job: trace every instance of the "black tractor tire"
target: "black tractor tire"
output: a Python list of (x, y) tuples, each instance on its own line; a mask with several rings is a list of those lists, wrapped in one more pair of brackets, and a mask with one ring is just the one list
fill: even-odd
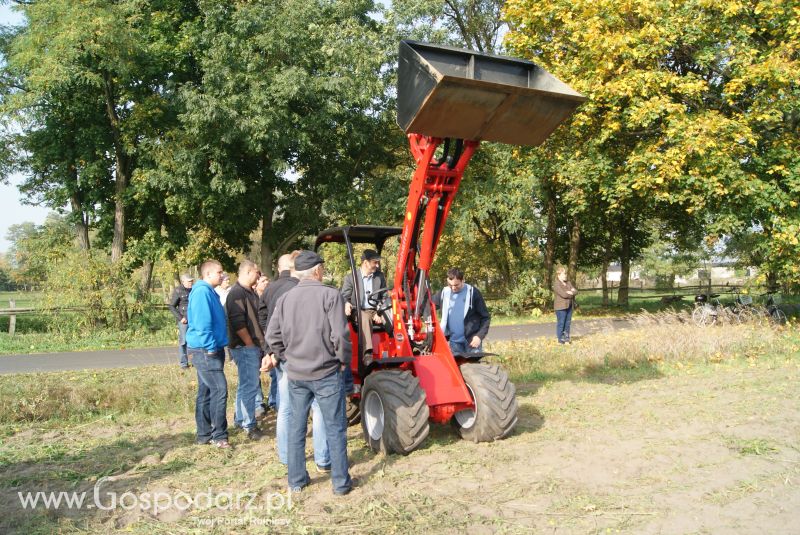
[(504, 438), (510, 434), (518, 420), (517, 414), (518, 408), (514, 384), (510, 381), (506, 372), (497, 365), (480, 363), (468, 363), (460, 366), (461, 373), (476, 405), (474, 410), (458, 411), (451, 420), (463, 439), (475, 442), (488, 442)]
[(429, 411), (425, 393), (419, 384), (419, 380), (408, 371), (394, 370), (374, 371), (365, 379), (360, 402), (361, 421), (365, 440), (373, 451), (377, 452), (407, 454), (415, 450), (429, 435)]
[(346, 415), (348, 426), (352, 426), (357, 424), (360, 422), (360, 418), (359, 399), (354, 399), (350, 397), (346, 397)]

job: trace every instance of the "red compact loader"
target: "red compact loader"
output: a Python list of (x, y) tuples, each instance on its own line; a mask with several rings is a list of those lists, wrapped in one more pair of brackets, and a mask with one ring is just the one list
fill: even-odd
[[(500, 439), (511, 433), (517, 421), (516, 392), (505, 371), (495, 364), (481, 362), (486, 353), (453, 354), (440, 327), (430, 294), (429, 273), (450, 209), (467, 166), (481, 140), (520, 145), (539, 145), (583, 102), (585, 98), (532, 62), (405, 40), (400, 45), (398, 83), (398, 122), (407, 134), (417, 167), (410, 187), (403, 227), (347, 226), (328, 229), (317, 237), (316, 248), (326, 243), (345, 243), (353, 276), (358, 277), (360, 262), (354, 257), (353, 244), (369, 244), (381, 253), (388, 238), (400, 236), (393, 287), (372, 290), (368, 303), (383, 315), (383, 325), (360, 325), (357, 312), (351, 322), (352, 361), (355, 389), (348, 406), (348, 416), (354, 424), (359, 412), (365, 438), (374, 451), (407, 454), (421, 445), (429, 433), (429, 421), (445, 423), (451, 420), (463, 438), (478, 442)], [(358, 332), (371, 328), (375, 359), (368, 367), (363, 364)], [(362, 308), (361, 297), (355, 291), (354, 310)]]

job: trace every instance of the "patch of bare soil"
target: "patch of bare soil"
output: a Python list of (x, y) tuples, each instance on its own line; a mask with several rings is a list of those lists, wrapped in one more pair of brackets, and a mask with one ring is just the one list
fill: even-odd
[[(105, 432), (91, 441), (91, 426), (64, 432), (45, 440), (58, 440), (66, 451), (54, 457), (32, 450), (17, 461), (11, 455), (0, 469), (0, 532), (45, 532), (67, 528), (92, 532), (122, 529), (136, 533), (234, 532), (439, 533), (737, 533), (796, 533), (800, 512), (800, 371), (794, 361), (773, 368), (763, 363), (752, 367), (740, 362), (628, 383), (611, 384), (563, 381), (542, 385), (518, 385), (520, 416), (518, 427), (507, 440), (479, 445), (462, 441), (451, 428), (436, 425), (423, 448), (405, 457), (377, 455), (367, 450), (358, 427), (350, 428), (351, 472), (362, 484), (346, 497), (333, 497), (329, 477), (312, 472), (312, 485), (294, 497), (290, 507), (265, 507), (276, 493), (285, 492), (286, 472), (276, 459), (274, 438), (247, 444), (241, 434), (232, 434), (233, 452), (222, 452), (193, 444), (193, 416), (126, 424), (110, 439)], [(40, 488), (88, 490), (104, 475), (111, 475), (103, 491), (172, 494), (211, 490), (254, 493), (253, 507), (174, 507), (161, 511), (33, 511), (21, 509), (16, 492)], [(0, 448), (17, 451), (33, 439), (28, 432), (6, 438)], [(268, 436), (274, 434), (274, 418), (263, 423)]]

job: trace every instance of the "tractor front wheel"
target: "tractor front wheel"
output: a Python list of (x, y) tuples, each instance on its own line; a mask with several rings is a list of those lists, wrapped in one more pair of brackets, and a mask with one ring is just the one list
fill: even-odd
[(506, 372), (500, 366), (479, 363), (461, 365), (460, 370), (475, 404), (475, 408), (456, 412), (452, 421), (464, 439), (476, 442), (487, 442), (504, 438), (512, 431), (517, 422), (517, 404), (514, 384), (509, 380)]
[(372, 372), (365, 380), (359, 405), (364, 436), (371, 449), (376, 452), (407, 454), (416, 449), (425, 439), (429, 432), (429, 411), (425, 394), (417, 378), (407, 371), (393, 370)]

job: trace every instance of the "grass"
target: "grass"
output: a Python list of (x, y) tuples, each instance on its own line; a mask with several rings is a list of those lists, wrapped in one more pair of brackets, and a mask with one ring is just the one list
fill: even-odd
[[(769, 515), (767, 493), (792, 492), (784, 481), (798, 481), (797, 449), (793, 450), (791, 430), (800, 425), (789, 408), (798, 406), (797, 380), (800, 373), (800, 332), (793, 325), (782, 329), (724, 326), (708, 330), (677, 323), (667, 315), (640, 317), (640, 329), (590, 335), (566, 347), (545, 339), (490, 344), (517, 387), (520, 420), (514, 435), (501, 442), (474, 444), (461, 441), (449, 426), (434, 426), (423, 448), (406, 457), (377, 455), (367, 449), (358, 427), (350, 428), (348, 448), (355, 472), (367, 483), (345, 499), (333, 499), (327, 479), (312, 473), (315, 482), (309, 491), (296, 496), (292, 509), (267, 510), (268, 499), (285, 488), (286, 471), (275, 457), (273, 440), (247, 444), (240, 433), (231, 434), (235, 449), (226, 452), (193, 446), (195, 375), (172, 367), (0, 376), (0, 531), (26, 533), (87, 533), (123, 530), (135, 533), (275, 532), (320, 533), (601, 532), (640, 532), (653, 518), (664, 524), (702, 514), (688, 511), (697, 501), (702, 507), (740, 507), (740, 499), (757, 499), (762, 516)], [(194, 506), (187, 511), (124, 511), (23, 512), (15, 498), (19, 489), (77, 490), (91, 492), (97, 480), (109, 475), (108, 488), (118, 491), (202, 492), (208, 489), (254, 492), (259, 511)], [(231, 410), (237, 377), (235, 366), (227, 366)], [(714, 525), (690, 526), (685, 531), (714, 532)], [(669, 504), (676, 504), (683, 495), (686, 501), (670, 515)], [(263, 425), (272, 433), (274, 420)]]
[(174, 318), (166, 310), (151, 310), (146, 312), (132, 315), (126, 329), (116, 329), (109, 326), (97, 326), (93, 328), (84, 325), (85, 318), (74, 312), (63, 312), (53, 316), (44, 314), (26, 314), (17, 316), (15, 335), (8, 334), (9, 316), (0, 316), (0, 355), (115, 349), (156, 347), (174, 344), (178, 338)]
[(37, 307), (41, 302), (43, 294), (42, 292), (30, 292), (16, 291), (14, 292), (0, 292), (0, 308), (8, 308), (10, 305), (9, 301), (14, 300), (16, 308)]
[(30, 333), (10, 335), (6, 332), (0, 332), (0, 356), (5, 355), (61, 352), (160, 347), (177, 343), (177, 330), (173, 323), (166, 327), (156, 331), (146, 330), (142, 331), (132, 330), (121, 331), (105, 329), (84, 333)]
[(656, 376), (673, 367), (713, 364), (731, 360), (767, 355), (777, 348), (787, 351), (797, 351), (800, 343), (792, 328), (779, 330), (755, 325), (724, 325), (709, 329), (699, 329), (686, 321), (681, 314), (665, 313), (657, 315), (643, 313), (634, 317), (634, 322), (639, 324), (637, 329), (622, 331), (609, 331), (574, 341), (571, 345), (561, 346), (552, 338), (542, 338), (532, 341), (515, 341), (487, 343), (487, 350), (501, 355), (497, 359), (517, 382), (587, 379), (611, 381)]

